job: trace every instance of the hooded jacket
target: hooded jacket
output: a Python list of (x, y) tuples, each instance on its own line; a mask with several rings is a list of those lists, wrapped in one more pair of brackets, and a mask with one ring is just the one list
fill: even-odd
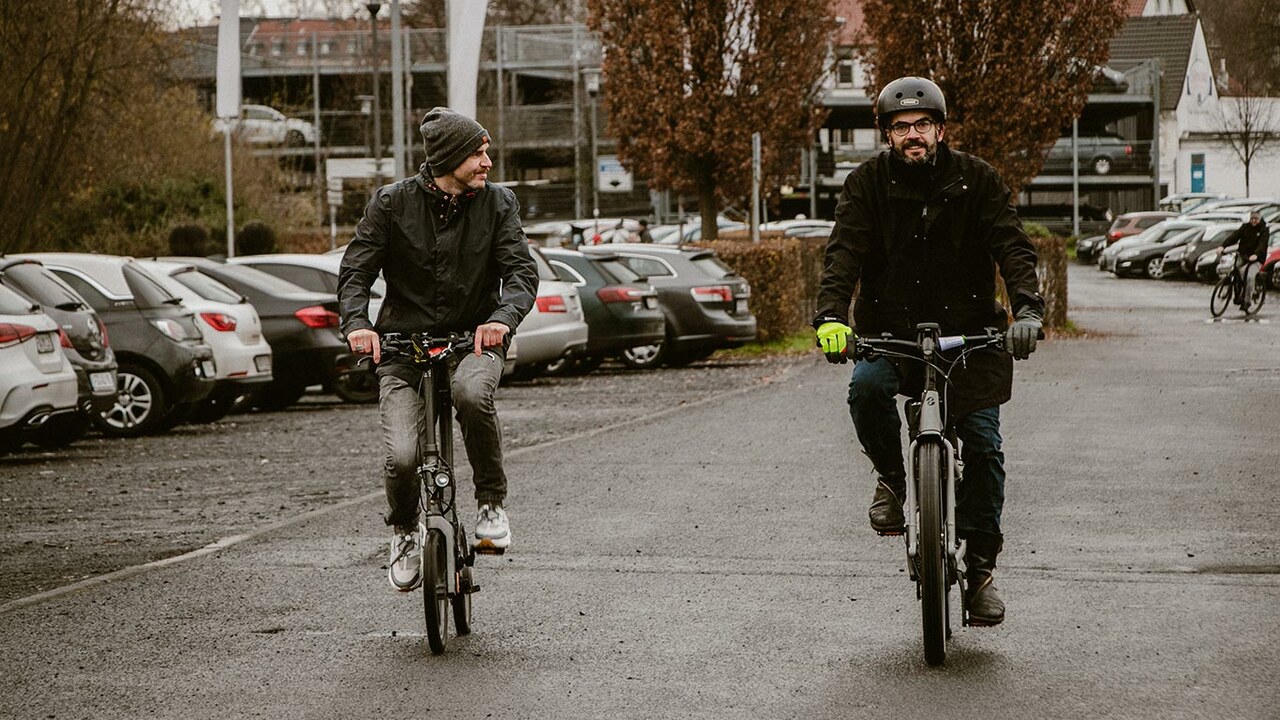
[[(437, 207), (451, 199), (433, 187), (421, 173), (379, 188), (369, 202), (341, 262), (338, 286), (342, 334), (369, 327), (382, 334), (420, 332), (439, 335), (472, 331), (486, 322), (502, 322), (514, 331), (535, 303), (538, 281), (537, 269), (520, 222), (518, 201), (509, 189), (487, 183), (482, 189), (464, 194), (442, 219)], [(368, 317), (370, 286), (381, 271), (388, 290), (376, 323)]]
[[(836, 224), (827, 247), (814, 327), (831, 319), (847, 323), (849, 301), (857, 288), (853, 326), (858, 334), (872, 336), (887, 333), (914, 340), (918, 323), (937, 322), (944, 335), (982, 332), (987, 327), (1007, 327), (1006, 309), (995, 299), (997, 265), (1016, 312), (1027, 307), (1043, 315), (1044, 304), (1038, 290), (1035, 251), (1010, 203), (1011, 193), (992, 166), (974, 156), (950, 149), (940, 141), (933, 166), (910, 167), (887, 150), (860, 165), (846, 178), (836, 210)], [(1012, 358), (992, 348), (971, 353), (965, 365), (953, 372), (949, 413), (954, 417), (1007, 401), (1012, 391)], [(915, 363), (899, 364), (906, 394), (917, 394)]]

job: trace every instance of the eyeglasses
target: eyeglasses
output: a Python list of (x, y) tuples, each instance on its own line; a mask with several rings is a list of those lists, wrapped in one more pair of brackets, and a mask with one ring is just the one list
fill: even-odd
[(922, 118), (913, 123), (899, 122), (891, 124), (889, 128), (893, 135), (900, 137), (906, 136), (913, 127), (919, 134), (924, 134), (931, 130), (934, 126), (934, 121), (928, 118)]

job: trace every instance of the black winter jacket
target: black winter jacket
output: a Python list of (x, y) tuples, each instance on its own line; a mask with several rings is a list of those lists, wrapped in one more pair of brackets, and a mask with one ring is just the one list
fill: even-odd
[(1228, 244), (1234, 241), (1238, 243), (1237, 255), (1241, 262), (1247, 261), (1251, 255), (1257, 255), (1260, 262), (1264, 261), (1267, 253), (1269, 242), (1269, 228), (1265, 222), (1261, 221), (1256, 225), (1246, 221), (1234, 234), (1234, 238), (1228, 240)]
[[(1006, 327), (1006, 311), (994, 298), (997, 264), (1016, 312), (1026, 307), (1044, 314), (1036, 273), (1037, 256), (1010, 202), (1011, 193), (992, 166), (967, 153), (951, 150), (940, 141), (935, 166), (912, 169), (887, 151), (861, 164), (846, 178), (836, 210), (836, 225), (828, 243), (814, 326), (833, 319), (847, 323), (849, 301), (857, 287), (853, 326), (858, 334), (872, 336), (888, 333), (913, 340), (917, 323), (939, 322), (944, 334), (977, 333), (988, 327)], [(954, 373), (948, 412), (953, 417), (1008, 401), (1012, 388), (1012, 361), (1009, 355), (991, 349), (971, 354), (965, 366)], [(916, 394), (917, 372), (902, 372), (906, 394)], [(910, 369), (910, 363), (900, 365), (900, 371)]]
[[(508, 188), (489, 184), (466, 197), (446, 221), (438, 217), (438, 204), (449, 198), (429, 185), (422, 173), (379, 188), (367, 206), (341, 262), (338, 289), (343, 336), (357, 329), (375, 328), (380, 334), (422, 332), (438, 334), (473, 331), (482, 324), (496, 320), (515, 330), (535, 302), (539, 276), (520, 222), (518, 201)], [(384, 276), (388, 290), (375, 325), (368, 316), (369, 289), (380, 271)]]

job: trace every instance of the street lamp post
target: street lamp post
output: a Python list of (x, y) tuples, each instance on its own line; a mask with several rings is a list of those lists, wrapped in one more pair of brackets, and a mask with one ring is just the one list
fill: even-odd
[(375, 184), (380, 186), (382, 182), (382, 152), (380, 126), (380, 55), (378, 48), (377, 16), (382, 4), (378, 2), (369, 2), (364, 5), (370, 14), (372, 30), (373, 82), (373, 127), (373, 148), (375, 171)]
[(595, 233), (599, 234), (599, 181), (597, 100), (600, 88), (600, 70), (592, 68), (584, 71), (585, 86), (590, 100), (591, 124), (592, 180), (592, 196), (593, 218), (595, 218)]

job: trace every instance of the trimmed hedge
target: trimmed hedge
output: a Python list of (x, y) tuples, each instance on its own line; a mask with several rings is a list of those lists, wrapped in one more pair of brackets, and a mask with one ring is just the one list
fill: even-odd
[[(816, 311), (818, 290), (825, 254), (826, 238), (782, 238), (779, 233), (763, 234), (760, 243), (754, 244), (741, 233), (724, 233), (721, 239), (697, 245), (715, 251), (721, 259), (749, 282), (752, 290), (750, 306), (758, 321), (758, 342), (768, 342), (785, 338), (808, 329)], [(1046, 302), (1045, 327), (1055, 329), (1065, 328), (1067, 321), (1067, 241), (1060, 237), (1031, 237), (1039, 257), (1037, 268), (1041, 292)], [(997, 275), (997, 295), (1008, 305), (1003, 282)]]

